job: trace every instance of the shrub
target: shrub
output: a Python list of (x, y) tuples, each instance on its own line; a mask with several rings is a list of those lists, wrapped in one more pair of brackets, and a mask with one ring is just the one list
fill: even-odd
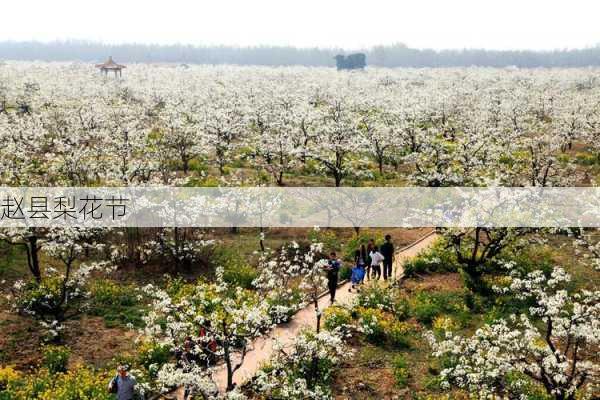
[(206, 175), (202, 178), (198, 178), (194, 177), (190, 178), (184, 186), (189, 187), (219, 187), (221, 183), (218, 178), (210, 175)]
[(39, 400), (78, 400), (82, 399), (109, 400), (113, 399), (112, 395), (107, 392), (106, 387), (109, 377), (104, 373), (97, 373), (91, 370), (84, 368), (78, 368), (65, 374), (59, 374), (54, 382), (39, 395)]
[(107, 373), (97, 372), (83, 367), (79, 367), (65, 373), (51, 374), (46, 368), (24, 376), (6, 368), (0, 369), (0, 400), (83, 400), (87, 399), (102, 400), (114, 400), (114, 395), (107, 393), (106, 387), (109, 377)]
[(183, 278), (179, 277), (174, 277), (167, 275), (165, 278), (165, 290), (168, 295), (172, 297), (174, 301), (180, 301), (184, 297), (188, 296), (192, 296), (195, 289), (193, 284), (186, 282)]
[(137, 301), (136, 295), (137, 291), (136, 288), (130, 285), (117, 284), (116, 282), (104, 279), (101, 279), (94, 282), (91, 287), (91, 291), (94, 303), (106, 306), (122, 306), (124, 307), (136, 305)]
[(421, 253), (416, 257), (404, 263), (403, 267), (405, 276), (410, 277), (419, 274), (423, 274), (439, 272), (458, 272), (458, 265), (455, 254), (447, 248), (446, 242), (443, 240), (439, 240), (430, 247)]
[(365, 334), (368, 341), (378, 344), (382, 342), (385, 338), (386, 329), (389, 325), (388, 319), (382, 310), (366, 308), (359, 308), (357, 311), (359, 315), (359, 325)]
[(403, 355), (399, 355), (394, 358), (392, 365), (393, 373), (396, 386), (400, 388), (404, 388), (408, 386), (409, 379), (410, 375), (408, 368), (408, 363)]
[(22, 374), (14, 369), (13, 367), (8, 366), (6, 367), (0, 367), (0, 399), (2, 399), (1, 393), (5, 391), (15, 384), (13, 383), (19, 382), (22, 378)]
[(426, 324), (430, 324), (434, 319), (437, 315), (441, 314), (442, 310), (440, 306), (435, 302), (433, 297), (424, 293), (419, 293), (415, 298), (412, 303), (411, 308), (411, 312), (414, 317), (420, 322)]
[(426, 273), (428, 264), (425, 260), (422, 259), (418, 256), (410, 260), (407, 260), (403, 265), (404, 276), (408, 277), (412, 277), (416, 275)]
[(341, 246), (340, 240), (333, 230), (314, 229), (309, 232), (308, 236), (309, 242), (319, 243), (323, 243), (325, 249), (339, 249)]
[(298, 309), (298, 305), (302, 303), (302, 294), (297, 288), (289, 289), (282, 288), (281, 290), (272, 291), (265, 300), (269, 306), (269, 313), (274, 323), (281, 323), (289, 321)]
[(468, 397), (456, 397), (455, 395), (445, 394), (428, 394), (423, 397), (418, 397), (419, 400), (451, 400), (468, 399)]
[(433, 321), (432, 325), (434, 333), (441, 336), (446, 334), (444, 332), (454, 331), (461, 327), (459, 325), (452, 317), (445, 315), (438, 315)]
[(201, 176), (205, 176), (207, 174), (208, 170), (208, 165), (206, 162), (206, 160), (198, 158), (193, 158), (195, 159), (190, 160), (188, 164), (190, 171), (193, 171), (197, 173)]
[(395, 321), (391, 325), (387, 334), (387, 337), (391, 345), (396, 348), (403, 349), (411, 347), (411, 336), (413, 332), (413, 328), (408, 323), (404, 322)]
[(63, 292), (63, 279), (58, 276), (52, 276), (44, 279), (39, 283), (33, 280), (28, 283), (21, 285), (15, 299), (15, 307), (26, 314), (28, 314), (45, 321), (54, 320), (61, 322), (65, 320), (67, 311), (77, 308), (81, 301), (85, 299), (85, 294), (83, 290), (71, 290), (66, 293), (66, 300), (62, 298)]
[(253, 282), (258, 275), (256, 269), (251, 266), (247, 264), (239, 264), (236, 265), (225, 267), (223, 277), (224, 281), (232, 285), (241, 287), (247, 289), (253, 288)]
[(253, 281), (257, 278), (258, 274), (257, 270), (246, 262), (246, 260), (233, 250), (222, 246), (215, 248), (215, 249), (211, 258), (213, 267), (223, 267), (224, 271), (223, 278), (226, 283), (248, 289), (253, 288)]
[(51, 374), (63, 373), (67, 371), (68, 362), (71, 352), (67, 347), (61, 346), (45, 345), (42, 350), (42, 367), (46, 368), (49, 372)]
[(363, 287), (357, 298), (357, 304), (359, 307), (379, 309), (387, 311), (394, 311), (395, 302), (390, 289), (378, 282), (371, 282)]
[[(424, 384), (424, 388), (428, 390), (429, 391), (442, 391), (444, 388), (444, 380), (441, 376), (437, 375), (438, 376), (429, 376), (425, 379)], [(444, 397), (440, 397), (441, 400)], [(447, 399), (450, 400), (449, 396)]]
[(586, 153), (577, 153), (575, 159), (576, 157), (576, 163), (582, 165), (588, 166), (596, 164), (598, 162), (598, 158), (592, 154)]
[(142, 343), (138, 351), (138, 361), (150, 374), (154, 379), (162, 366), (163, 365), (169, 362), (172, 354), (170, 346), (163, 344), (148, 342)]
[(397, 320), (402, 321), (407, 320), (410, 316), (410, 304), (408, 300), (404, 297), (396, 296), (394, 300), (394, 315)]
[(352, 319), (350, 311), (345, 308), (337, 306), (332, 306), (325, 309), (324, 314), (324, 325), (325, 329), (329, 330), (344, 329), (352, 324)]

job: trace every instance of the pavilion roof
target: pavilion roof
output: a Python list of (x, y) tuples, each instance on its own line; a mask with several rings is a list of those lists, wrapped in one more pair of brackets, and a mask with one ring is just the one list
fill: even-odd
[(109, 56), (108, 60), (105, 62), (101, 64), (97, 64), (95, 68), (108, 69), (121, 69), (126, 68), (126, 66), (119, 64), (115, 63), (112, 58), (112, 56)]

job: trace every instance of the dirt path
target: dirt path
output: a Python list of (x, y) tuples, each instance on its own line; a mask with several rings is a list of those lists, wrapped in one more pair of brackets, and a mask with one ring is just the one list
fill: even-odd
[[(277, 326), (265, 336), (256, 339), (252, 345), (252, 350), (248, 352), (242, 366), (234, 375), (234, 382), (240, 385), (252, 378), (264, 363), (268, 362), (273, 355), (275, 338), (286, 347), (292, 344), (297, 334), (305, 327), (316, 327), (316, 319), (314, 306), (310, 305), (297, 312), (290, 322)], [(412, 244), (399, 250), (396, 254), (393, 272), (396, 278), (401, 277), (403, 271), (401, 266), (406, 260), (415, 256), (422, 250), (431, 245), (436, 238), (436, 234), (431, 233)], [(350, 304), (355, 294), (348, 292), (351, 283), (346, 283), (337, 288), (336, 301), (340, 304)], [(221, 367), (214, 373), (213, 378), (221, 392), (224, 392), (227, 384), (227, 373), (225, 368)], [(329, 306), (329, 295), (323, 295), (318, 302), (321, 310)]]

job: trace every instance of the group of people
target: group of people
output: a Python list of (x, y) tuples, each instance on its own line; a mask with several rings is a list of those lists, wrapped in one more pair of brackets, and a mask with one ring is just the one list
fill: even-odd
[[(393, 272), (392, 268), (394, 257), (394, 246), (388, 233), (382, 246), (377, 246), (373, 239), (355, 251), (352, 270), (350, 291), (355, 290), (360, 291), (360, 287), (364, 282), (365, 278), (369, 280), (380, 280), (382, 276), (385, 281), (391, 278)], [(210, 322), (206, 322), (206, 327), (202, 327), (199, 333), (198, 343), (191, 337), (187, 337), (182, 346), (175, 351), (178, 367), (188, 371), (194, 365), (206, 367), (213, 365), (216, 361), (216, 356), (218, 344), (215, 340), (207, 336), (207, 330), (210, 326)], [(118, 365), (117, 374), (109, 383), (108, 388), (109, 392), (116, 394), (117, 400), (133, 400), (136, 383), (135, 378), (129, 375), (127, 365)], [(335, 302), (335, 297), (339, 279), (339, 272), (342, 265), (335, 252), (331, 251), (326, 268), (328, 283), (331, 304)], [(186, 389), (186, 398), (189, 394)]]
[[(366, 245), (362, 245), (355, 251), (352, 269), (350, 292), (355, 289), (360, 292), (360, 287), (364, 282), (365, 278), (369, 280), (380, 280), (383, 274), (383, 279), (387, 280), (392, 277), (394, 256), (395, 249), (391, 239), (391, 235), (385, 235), (385, 241), (381, 246), (377, 246), (374, 240), (370, 239)], [(335, 252), (331, 252), (326, 267), (329, 293), (331, 303), (335, 303), (335, 297), (339, 279), (339, 271), (342, 264)]]
[(207, 335), (207, 329), (210, 329), (210, 321), (205, 321), (204, 326), (201, 327), (199, 332), (198, 339), (194, 340), (191, 336), (186, 337), (182, 346), (178, 347), (175, 351), (175, 357), (177, 361), (177, 366), (185, 371), (189, 371), (195, 366), (199, 366), (205, 368), (212, 366), (216, 363), (217, 355), (216, 355), (218, 346), (217, 341)]

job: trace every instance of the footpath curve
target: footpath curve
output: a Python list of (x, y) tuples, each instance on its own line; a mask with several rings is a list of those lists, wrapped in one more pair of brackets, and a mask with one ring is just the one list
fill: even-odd
[[(296, 313), (291, 321), (277, 326), (264, 336), (255, 339), (250, 347), (251, 349), (246, 355), (243, 365), (234, 373), (234, 381), (238, 386), (251, 379), (262, 366), (271, 359), (274, 353), (274, 344), (278, 341), (285, 347), (291, 346), (295, 338), (304, 327), (316, 327), (316, 319), (314, 305), (310, 304)], [(412, 243), (396, 251), (393, 272), (395, 279), (401, 278), (403, 274), (402, 266), (405, 261), (415, 256), (420, 252), (430, 246), (438, 236), (435, 231), (431, 232)], [(350, 283), (346, 281), (339, 284), (336, 297), (336, 304), (350, 304), (355, 294), (348, 291)], [(213, 373), (213, 378), (221, 393), (224, 393), (227, 385), (227, 371), (222, 365)], [(325, 293), (319, 298), (319, 307), (322, 311), (329, 306), (329, 295)]]

